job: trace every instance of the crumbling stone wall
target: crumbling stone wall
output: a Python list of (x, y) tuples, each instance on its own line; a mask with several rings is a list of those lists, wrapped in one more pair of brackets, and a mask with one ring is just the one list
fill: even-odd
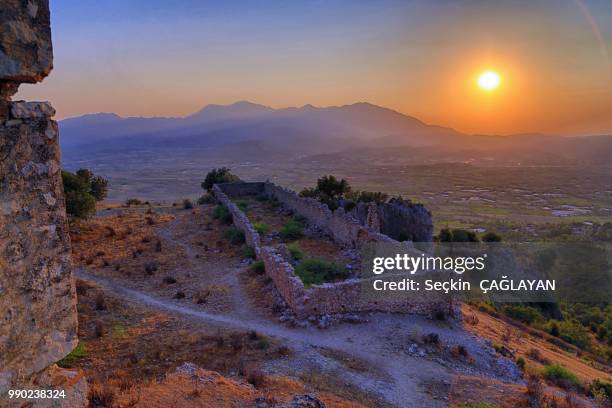
[[(213, 185), (213, 193), (216, 199), (222, 204), (226, 206), (232, 215), (234, 225), (244, 232), (246, 244), (254, 249), (257, 257), (261, 249), (261, 243), (259, 234), (254, 228), (248, 219), (248, 217), (231, 201), (222, 189), (217, 185)], [(230, 189), (234, 188), (232, 191), (237, 195), (248, 194), (252, 194), (252, 187), (244, 185), (245, 190), (239, 190), (239, 184), (248, 184), (246, 183), (234, 183), (237, 185), (233, 186), (229, 183), (224, 185), (225, 187)]]
[[(52, 68), (52, 53), (48, 2), (44, 0), (2, 0), (0, 8), (0, 406), (4, 406), (1, 396), (11, 387), (51, 387), (47, 368), (68, 354), (77, 345), (77, 320), (75, 287), (71, 274), (71, 253), (60, 168), (60, 154), (57, 123), (51, 119), (55, 112), (49, 103), (41, 102), (10, 101), (21, 82), (37, 82), (46, 76)], [(71, 387), (78, 383), (81, 397), (86, 391), (86, 381), (77, 375), (70, 378)], [(61, 387), (60, 373), (54, 372), (53, 381)], [(71, 400), (72, 406), (80, 406)]]
[[(379, 226), (379, 231), (395, 240), (402, 241), (408, 240), (415, 242), (431, 242), (433, 235), (433, 224), (431, 213), (421, 204), (417, 204), (413, 203), (408, 200), (399, 200), (394, 198), (385, 203), (381, 203), (377, 205), (377, 222)], [(368, 217), (372, 218), (371, 209), (371, 203), (358, 203), (356, 207), (348, 213), (357, 219), (364, 225), (368, 225)]]
[(231, 197), (246, 195), (254, 195), (264, 192), (303, 216), (333, 237), (338, 244), (360, 249), (367, 242), (387, 242), (402, 246), (409, 250), (413, 249), (410, 243), (399, 243), (386, 235), (375, 232), (363, 226), (354, 218), (345, 214), (342, 209), (331, 212), (328, 207), (313, 199), (300, 197), (296, 193), (270, 183), (254, 183), (238, 182), (213, 185), (212, 191), (217, 200), (228, 207), (234, 219), (234, 224), (244, 232), (247, 244), (254, 248), (257, 258), (264, 262), (266, 273), (272, 280), (280, 294), (298, 318), (331, 314), (365, 311), (402, 312), (426, 315), (431, 315), (433, 311), (439, 310), (448, 299), (425, 298), (415, 301), (415, 295), (409, 300), (399, 297), (377, 297), (367, 296), (363, 290), (363, 286), (372, 285), (369, 281), (362, 279), (351, 279), (335, 283), (327, 283), (306, 288), (289, 261), (286, 246), (261, 246), (260, 236), (254, 229), (246, 215), (231, 201)]

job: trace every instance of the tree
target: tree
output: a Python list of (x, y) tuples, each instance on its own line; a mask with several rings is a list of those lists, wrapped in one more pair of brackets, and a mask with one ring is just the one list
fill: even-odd
[(66, 210), (68, 214), (80, 218), (86, 218), (95, 214), (96, 201), (101, 201), (106, 197), (108, 190), (108, 180), (100, 176), (95, 176), (89, 169), (78, 169), (76, 174), (62, 169), (62, 177), (66, 202)]
[(343, 196), (344, 194), (349, 192), (351, 188), (347, 180), (344, 179), (338, 180), (332, 175), (328, 175), (318, 179), (316, 189), (322, 194), (326, 195), (333, 200)]
[(91, 183), (90, 194), (94, 197), (96, 201), (102, 201), (107, 196), (108, 190), (108, 180), (100, 176), (95, 176), (91, 178)]
[(205, 178), (204, 182), (201, 183), (201, 187), (209, 192), (211, 190), (214, 184), (222, 183), (235, 182), (240, 181), (240, 178), (236, 175), (232, 174), (230, 169), (225, 167), (215, 168), (208, 172)]

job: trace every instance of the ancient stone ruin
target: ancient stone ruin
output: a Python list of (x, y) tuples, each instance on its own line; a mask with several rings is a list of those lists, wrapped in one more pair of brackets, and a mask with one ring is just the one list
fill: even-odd
[[(377, 218), (380, 212), (383, 220), (389, 220), (391, 212), (385, 207), (379, 212), (374, 212), (374, 207), (370, 206), (370, 215), (365, 217), (362, 223), (354, 214), (344, 212), (342, 208), (332, 212), (328, 207), (315, 199), (301, 197), (292, 191), (268, 182), (238, 182), (213, 185), (213, 194), (217, 200), (228, 208), (232, 215), (234, 225), (244, 232), (246, 244), (253, 248), (257, 258), (265, 263), (265, 272), (272, 280), (283, 300), (298, 318), (365, 311), (406, 312), (425, 315), (429, 315), (446, 307), (449, 299), (439, 299), (429, 298), (414, 302), (401, 297), (375, 298), (364, 296), (363, 285), (368, 285), (371, 278), (356, 278), (334, 283), (326, 283), (306, 288), (299, 277), (295, 274), (284, 245), (274, 246), (262, 244), (262, 240), (245, 213), (232, 201), (233, 197), (249, 195), (265, 194), (281, 203), (289, 209), (302, 216), (327, 235), (340, 246), (359, 250), (369, 243), (385, 243), (397, 245), (408, 251), (415, 251), (410, 242), (401, 243), (377, 230), (382, 227)], [(422, 226), (432, 222), (429, 212), (415, 227), (415, 231), (429, 231), (431, 240), (431, 229)], [(427, 211), (420, 205), (417, 214), (422, 210)], [(409, 230), (413, 227), (409, 225), (403, 228)], [(407, 211), (411, 212), (413, 208), (409, 207)]]
[(72, 385), (62, 406), (82, 406), (86, 392), (86, 382), (79, 374), (58, 369), (54, 363), (66, 356), (77, 344), (76, 294), (71, 272), (71, 254), (60, 167), (60, 152), (57, 123), (50, 118), (56, 113), (48, 102), (10, 101), (22, 82), (36, 83), (46, 77), (52, 69), (52, 50), (48, 0), (3, 0), (0, 9), (0, 397), (11, 388), (42, 388), (52, 381), (56, 387), (64, 381)]

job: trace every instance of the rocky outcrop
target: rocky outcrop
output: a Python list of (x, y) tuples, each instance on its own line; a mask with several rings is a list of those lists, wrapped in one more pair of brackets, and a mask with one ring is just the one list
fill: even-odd
[(48, 103), (0, 102), (9, 113), (0, 126), (0, 351), (0, 393), (4, 392), (10, 385), (44, 369), (67, 355), (77, 343), (76, 297), (71, 275), (71, 256), (60, 168), (60, 152), (58, 140), (57, 123), (48, 116), (53, 110)]
[(3, 0), (0, 9), (0, 99), (7, 99), (15, 93), (20, 83), (35, 83), (40, 81), (49, 74), (52, 68), (52, 50), (49, 7), (48, 0)]
[(0, 397), (10, 388), (49, 388), (59, 386), (58, 379), (66, 378), (66, 386), (74, 391), (69, 400), (56, 401), (56, 406), (83, 407), (86, 397), (87, 384), (80, 374), (59, 369), (53, 364), (65, 356), (77, 345), (77, 320), (75, 287), (71, 274), (71, 254), (60, 167), (60, 152), (57, 123), (51, 118), (56, 112), (48, 102), (9, 101), (21, 82), (40, 82), (52, 69), (52, 55), (48, 0), (2, 0), (0, 8)]

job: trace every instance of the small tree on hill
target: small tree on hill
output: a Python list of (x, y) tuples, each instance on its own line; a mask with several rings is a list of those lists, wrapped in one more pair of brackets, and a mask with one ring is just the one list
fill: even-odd
[(106, 197), (108, 190), (108, 180), (100, 176), (94, 176), (93, 172), (87, 169), (79, 169), (76, 174), (62, 169), (62, 177), (66, 202), (66, 210), (68, 214), (80, 218), (86, 218), (92, 216), (95, 212), (96, 201), (101, 201)]
[(209, 192), (211, 190), (214, 184), (240, 181), (240, 178), (236, 175), (232, 174), (230, 169), (225, 167), (215, 168), (207, 173), (204, 182), (201, 183), (201, 187)]

